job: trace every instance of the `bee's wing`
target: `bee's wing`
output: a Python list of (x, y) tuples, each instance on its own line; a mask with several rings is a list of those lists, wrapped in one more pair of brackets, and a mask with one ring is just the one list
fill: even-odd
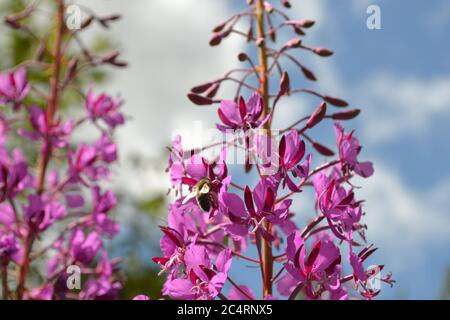
[(197, 189), (196, 188), (192, 188), (194, 189), (183, 199), (182, 204), (186, 204), (190, 199), (195, 198), (197, 193)]

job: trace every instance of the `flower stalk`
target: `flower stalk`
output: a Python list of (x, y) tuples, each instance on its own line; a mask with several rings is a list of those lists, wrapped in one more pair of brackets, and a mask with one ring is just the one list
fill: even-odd
[[(261, 116), (263, 120), (270, 113), (269, 98), (269, 91), (268, 66), (267, 51), (265, 41), (266, 43), (264, 0), (257, 0), (256, 3), (255, 10), (257, 25), (258, 56), (259, 62), (259, 91), (263, 101), (264, 109)], [(273, 257), (271, 244), (266, 239), (262, 239), (262, 265), (264, 277), (263, 288), (263, 298), (272, 295)], [(269, 221), (264, 222), (264, 226), (268, 233), (271, 233), (272, 226)], [(270, 126), (272, 121), (267, 121), (264, 127), (270, 135), (271, 130)]]

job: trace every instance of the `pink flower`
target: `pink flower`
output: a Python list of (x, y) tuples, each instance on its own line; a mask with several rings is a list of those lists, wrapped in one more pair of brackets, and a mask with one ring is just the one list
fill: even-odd
[(22, 67), (12, 72), (5, 74), (0, 74), (0, 103), (3, 104), (9, 103), (13, 103), (15, 111), (18, 111), (25, 97), (28, 93), (30, 89), (30, 86), (27, 81), (26, 76), (26, 69)]
[(20, 191), (24, 189), (27, 184), (28, 172), (28, 167), (21, 154), (16, 151), (12, 160), (6, 159), (0, 159), (0, 202), (4, 200), (9, 197), (15, 197)]
[(326, 217), (329, 224), (334, 235), (343, 240), (350, 240), (352, 236), (352, 231), (358, 230), (359, 226), (358, 224), (362, 216), (362, 211), (361, 202), (355, 201), (353, 190), (347, 190), (339, 184), (335, 179), (327, 178), (325, 174), (321, 173), (313, 177), (313, 184), (315, 189), (318, 206), (321, 211)]
[(103, 133), (101, 137), (96, 141), (95, 146), (97, 149), (101, 159), (106, 163), (112, 163), (116, 161), (118, 157), (117, 154), (117, 144), (113, 143), (109, 135), (105, 133)]
[(73, 121), (69, 120), (63, 123), (59, 119), (50, 123), (46, 114), (42, 109), (36, 106), (29, 107), (30, 119), (32, 127), (35, 131), (29, 131), (21, 128), (17, 131), (20, 135), (33, 141), (41, 139), (47, 142), (52, 146), (56, 148), (62, 148), (67, 146), (69, 138), (73, 128)]
[(94, 94), (92, 90), (89, 90), (86, 99), (86, 108), (88, 112), (89, 117), (94, 121), (101, 119), (108, 125), (113, 128), (119, 125), (124, 124), (125, 120), (124, 115), (118, 111), (123, 102), (120, 99), (114, 98), (104, 93), (97, 96)]
[(231, 222), (223, 227), (233, 238), (237, 240), (248, 235), (250, 226), (252, 229), (252, 233), (256, 232), (269, 241), (273, 241), (274, 237), (267, 232), (263, 226), (263, 221), (268, 221), (274, 224), (282, 224), (288, 218), (289, 208), (292, 202), (291, 198), (284, 200), (279, 203), (275, 203), (276, 194), (275, 193), (275, 186), (266, 179), (261, 179), (252, 192), (247, 185), (244, 192), (244, 202), (238, 195), (231, 193), (222, 193), (221, 201)]
[(291, 277), (297, 282), (297, 286), (301, 285), (304, 289), (308, 297), (314, 299), (319, 298), (323, 291), (334, 291), (340, 288), (340, 269), (341, 257), (339, 249), (335, 246), (333, 242), (329, 240), (319, 240), (313, 246), (309, 254), (306, 251), (305, 244), (298, 231), (288, 237), (288, 241), (286, 251), (288, 262), (284, 264)]
[(95, 187), (92, 189), (93, 201), (93, 205), (92, 220), (96, 228), (99, 233), (103, 233), (107, 235), (112, 238), (119, 232), (119, 224), (115, 221), (109, 218), (108, 214), (117, 204), (117, 200), (115, 195), (110, 189), (102, 193), (99, 187)]
[(239, 105), (231, 100), (224, 100), (222, 101), (218, 110), (218, 114), (221, 120), (224, 125), (217, 124), (217, 128), (221, 131), (243, 129), (245, 130), (260, 127), (269, 120), (269, 116), (267, 116), (261, 121), (260, 118), (263, 111), (263, 104), (261, 96), (257, 93), (253, 93), (247, 101), (247, 103), (241, 96), (239, 100)]
[(179, 299), (207, 300), (215, 298), (221, 291), (228, 276), (228, 272), (231, 266), (232, 258), (230, 249), (226, 249), (220, 252), (216, 259), (214, 267), (204, 246), (199, 246), (193, 243), (186, 249), (185, 258), (185, 265), (186, 269), (185, 276), (180, 278), (175, 278), (169, 277), (164, 285), (163, 294), (167, 295), (172, 298)]
[(28, 195), (28, 206), (25, 207), (25, 220), (31, 232), (35, 233), (43, 231), (60, 219), (65, 215), (65, 210), (64, 206), (57, 202), (53, 200), (45, 200), (42, 196), (36, 195)]
[(335, 132), (337, 140), (337, 144), (339, 149), (339, 156), (342, 163), (342, 169), (344, 176), (348, 173), (352, 171), (364, 178), (369, 177), (373, 174), (374, 170), (371, 162), (358, 162), (357, 157), (361, 150), (361, 146), (357, 138), (354, 137), (354, 131), (352, 131), (347, 135), (339, 122), (335, 122)]
[(164, 256), (160, 257), (154, 257), (151, 259), (161, 267), (161, 272), (168, 272), (170, 273), (177, 272), (179, 267), (184, 261), (184, 256), (186, 249), (186, 244), (184, 239), (182, 235), (177, 231), (169, 227), (159, 227), (164, 234), (164, 235), (160, 240), (160, 244), (161, 250)]
[(295, 176), (299, 175), (304, 178), (306, 177), (308, 173), (305, 169), (309, 168), (310, 158), (306, 164), (302, 166), (298, 165), (305, 153), (305, 145), (304, 141), (300, 139), (298, 132), (295, 130), (291, 130), (290, 132), (282, 137), (279, 146), (279, 164), (281, 176), (283, 180), (283, 187), (287, 184), (288, 188), (292, 191), (299, 192), (300, 190), (292, 180), (289, 176), (289, 172), (292, 172)]
[(107, 152), (106, 159), (104, 150), (85, 144), (80, 144), (75, 151), (76, 152), (69, 151), (69, 174), (71, 178), (71, 182), (75, 183), (80, 182), (86, 185), (89, 184), (85, 181), (85, 177), (92, 181), (97, 181), (97, 180), (109, 177), (109, 170), (105, 164), (110, 159)]
[(20, 250), (20, 246), (14, 234), (1, 234), (0, 232), (0, 266), (6, 266), (11, 261), (18, 261), (18, 258)]
[(227, 298), (230, 300), (254, 300), (255, 296), (252, 290), (252, 289), (247, 286), (243, 285), (240, 285), (238, 290), (236, 287), (233, 287), (229, 290)]
[(86, 237), (81, 229), (77, 228), (73, 233), (70, 242), (70, 253), (74, 260), (83, 264), (87, 265), (92, 262), (99, 250), (102, 246), (102, 242), (97, 232), (92, 232)]

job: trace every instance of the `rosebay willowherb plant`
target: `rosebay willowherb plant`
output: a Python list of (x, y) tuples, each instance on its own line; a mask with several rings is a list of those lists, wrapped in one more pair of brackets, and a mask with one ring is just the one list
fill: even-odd
[[(0, 73), (0, 262), (3, 299), (117, 299), (122, 280), (117, 271), (118, 259), (109, 259), (103, 239), (115, 237), (120, 226), (108, 215), (117, 203), (113, 191), (102, 188), (101, 183), (110, 178), (110, 167), (117, 159), (117, 148), (111, 139), (114, 129), (125, 122), (124, 115), (119, 111), (121, 100), (91, 89), (81, 88), (80, 76), (100, 65), (125, 66), (118, 58), (118, 51), (100, 55), (93, 53), (84, 43), (80, 36), (81, 32), (96, 22), (106, 27), (120, 16), (99, 16), (89, 11), (77, 30), (69, 30), (65, 23), (66, 2), (60, 0), (47, 2), (39, 1), (32, 2), (21, 12), (8, 15), (5, 19), (6, 24), (19, 32), (31, 33), (36, 41), (37, 54), (34, 58), (23, 62), (11, 70), (5, 70)], [(80, 105), (80, 117), (71, 117), (65, 120), (61, 109), (63, 97), (71, 92), (78, 94), (84, 102)], [(49, 14), (49, 8), (56, 25), (42, 34), (28, 27), (26, 19), (36, 14)], [(80, 142), (73, 136), (76, 131), (84, 130), (87, 125), (98, 129), (91, 142)], [(41, 74), (41, 83), (35, 83), (26, 76), (29, 70)], [(42, 77), (48, 77), (48, 86), (42, 86)]]
[[(367, 259), (377, 250), (370, 244), (366, 244), (365, 232), (366, 226), (360, 221), (364, 213), (363, 201), (358, 200), (351, 180), (356, 175), (366, 178), (373, 174), (372, 163), (359, 161), (361, 146), (353, 131), (346, 132), (340, 121), (351, 120), (361, 112), (357, 109), (345, 109), (349, 106), (344, 100), (319, 93), (307, 88), (291, 88), (290, 77), (294, 75), (316, 82), (316, 76), (296, 57), (296, 51), (308, 51), (321, 57), (329, 57), (334, 53), (328, 49), (309, 46), (304, 38), (306, 30), (314, 26), (314, 20), (291, 20), (283, 10), (291, 6), (287, 0), (282, 0), (280, 5), (261, 0), (249, 0), (247, 8), (215, 27), (209, 44), (215, 47), (231, 35), (243, 36), (252, 49), (238, 55), (238, 59), (249, 67), (230, 70), (223, 77), (194, 87), (187, 97), (196, 105), (213, 107), (217, 104), (218, 120), (217, 129), (226, 136), (224, 140), (199, 149), (183, 150), (181, 137), (177, 136), (171, 148), (168, 169), (176, 200), (169, 206), (168, 225), (160, 227), (163, 234), (160, 243), (162, 255), (153, 259), (167, 276), (162, 292), (165, 296), (178, 299), (257, 299), (255, 289), (232, 281), (230, 270), (240, 260), (259, 268), (263, 299), (273, 299), (280, 295), (295, 299), (300, 296), (309, 299), (345, 299), (360, 295), (369, 300), (380, 293), (379, 283), (394, 283), (389, 273), (382, 275), (383, 265), (368, 265)], [(278, 102), (296, 94), (308, 95), (318, 98), (318, 105), (312, 113), (281, 130), (273, 130), (272, 123)], [(292, 201), (305, 188), (314, 188), (315, 202), (310, 205), (316, 212), (305, 226), (298, 226), (294, 221), (296, 215)], [(254, 186), (242, 185), (229, 173), (229, 157), (231, 150), (245, 150), (245, 160), (242, 164), (247, 174), (257, 175), (257, 182)], [(336, 135), (336, 153), (311, 137), (310, 129), (320, 126)], [(220, 88), (226, 81), (237, 84), (236, 95), (229, 100), (216, 98)], [(296, 36), (279, 47), (273, 47), (280, 32), (292, 32)], [(207, 158), (202, 152), (220, 145), (220, 153), (215, 159)], [(330, 160), (315, 167), (311, 163), (324, 157)], [(240, 30), (244, 19), (250, 21), (246, 31)], [(224, 285), (230, 288), (225, 294)], [(148, 299), (145, 295), (136, 299)]]

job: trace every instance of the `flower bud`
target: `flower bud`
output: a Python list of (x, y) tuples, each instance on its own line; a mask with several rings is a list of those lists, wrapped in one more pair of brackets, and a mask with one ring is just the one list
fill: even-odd
[(213, 82), (209, 82), (200, 85), (194, 86), (196, 87), (191, 88), (191, 92), (198, 94), (200, 94), (204, 92), (210, 88), (214, 83)]
[(288, 73), (285, 71), (282, 76), (280, 82), (279, 94), (277, 95), (281, 96), (287, 94), (290, 90), (290, 81)]
[(313, 72), (306, 68), (307, 67), (301, 66), (300, 67), (302, 72), (306, 78), (312, 81), (316, 81), (317, 80)]
[(317, 142), (315, 142), (311, 145), (313, 145), (314, 149), (324, 156), (333, 156), (335, 154), (332, 150)]
[(238, 58), (239, 61), (243, 62), (247, 60), (248, 60), (248, 55), (245, 53), (239, 53)]
[(73, 58), (69, 61), (67, 69), (67, 80), (65, 81), (69, 81), (71, 80), (75, 77), (78, 65), (78, 59), (74, 58)]
[(337, 107), (347, 107), (348, 105), (349, 104), (345, 101), (341, 99), (334, 97), (329, 96), (325, 96), (324, 98), (323, 96), (324, 101), (325, 101), (330, 104)]
[(213, 102), (213, 100), (209, 98), (193, 93), (190, 93), (187, 95), (190, 101), (197, 105), (211, 105)]
[(287, 8), (291, 8), (291, 5), (288, 0), (281, 0), (281, 4), (285, 7)]
[(296, 48), (300, 47), (301, 43), (302, 43), (301, 39), (298, 38), (294, 38), (286, 42), (286, 45), (285, 43), (284, 47), (289, 48)]
[(346, 111), (337, 113), (331, 115), (332, 119), (337, 120), (349, 120), (353, 119), (359, 115), (361, 111), (360, 109), (354, 109)]
[(220, 87), (220, 82), (215, 82), (206, 92), (206, 96), (209, 98), (213, 98), (217, 93)]
[(305, 34), (302, 29), (296, 26), (293, 26), (293, 29), (296, 34), (302, 36), (306, 35)]
[(221, 33), (220, 32), (218, 33), (214, 33), (212, 37), (209, 42), (210, 46), (216, 46), (220, 44), (222, 40), (222, 38), (223, 38)]
[(308, 128), (312, 128), (316, 125), (321, 121), (322, 121), (326, 114), (326, 112), (327, 106), (325, 102), (322, 102), (315, 110), (311, 115), (306, 124), (307, 129)]
[(301, 27), (308, 28), (312, 27), (315, 23), (315, 22), (316, 21), (307, 19), (303, 19), (299, 21), (298, 20), (298, 25)]
[(315, 23), (315, 21), (313, 20), (304, 19), (300, 20), (289, 20), (284, 23), (289, 24), (299, 28), (308, 28), (312, 27)]
[(313, 52), (322, 57), (328, 57), (332, 55), (333, 55), (333, 51), (330, 50), (326, 48), (315, 48), (314, 47)]
[(217, 33), (223, 30), (223, 29), (226, 25), (226, 22), (224, 22), (218, 25), (213, 29), (213, 33)]
[(94, 17), (93, 16), (89, 16), (88, 18), (83, 21), (80, 27), (80, 29), (84, 29), (88, 27), (92, 22), (94, 19)]

